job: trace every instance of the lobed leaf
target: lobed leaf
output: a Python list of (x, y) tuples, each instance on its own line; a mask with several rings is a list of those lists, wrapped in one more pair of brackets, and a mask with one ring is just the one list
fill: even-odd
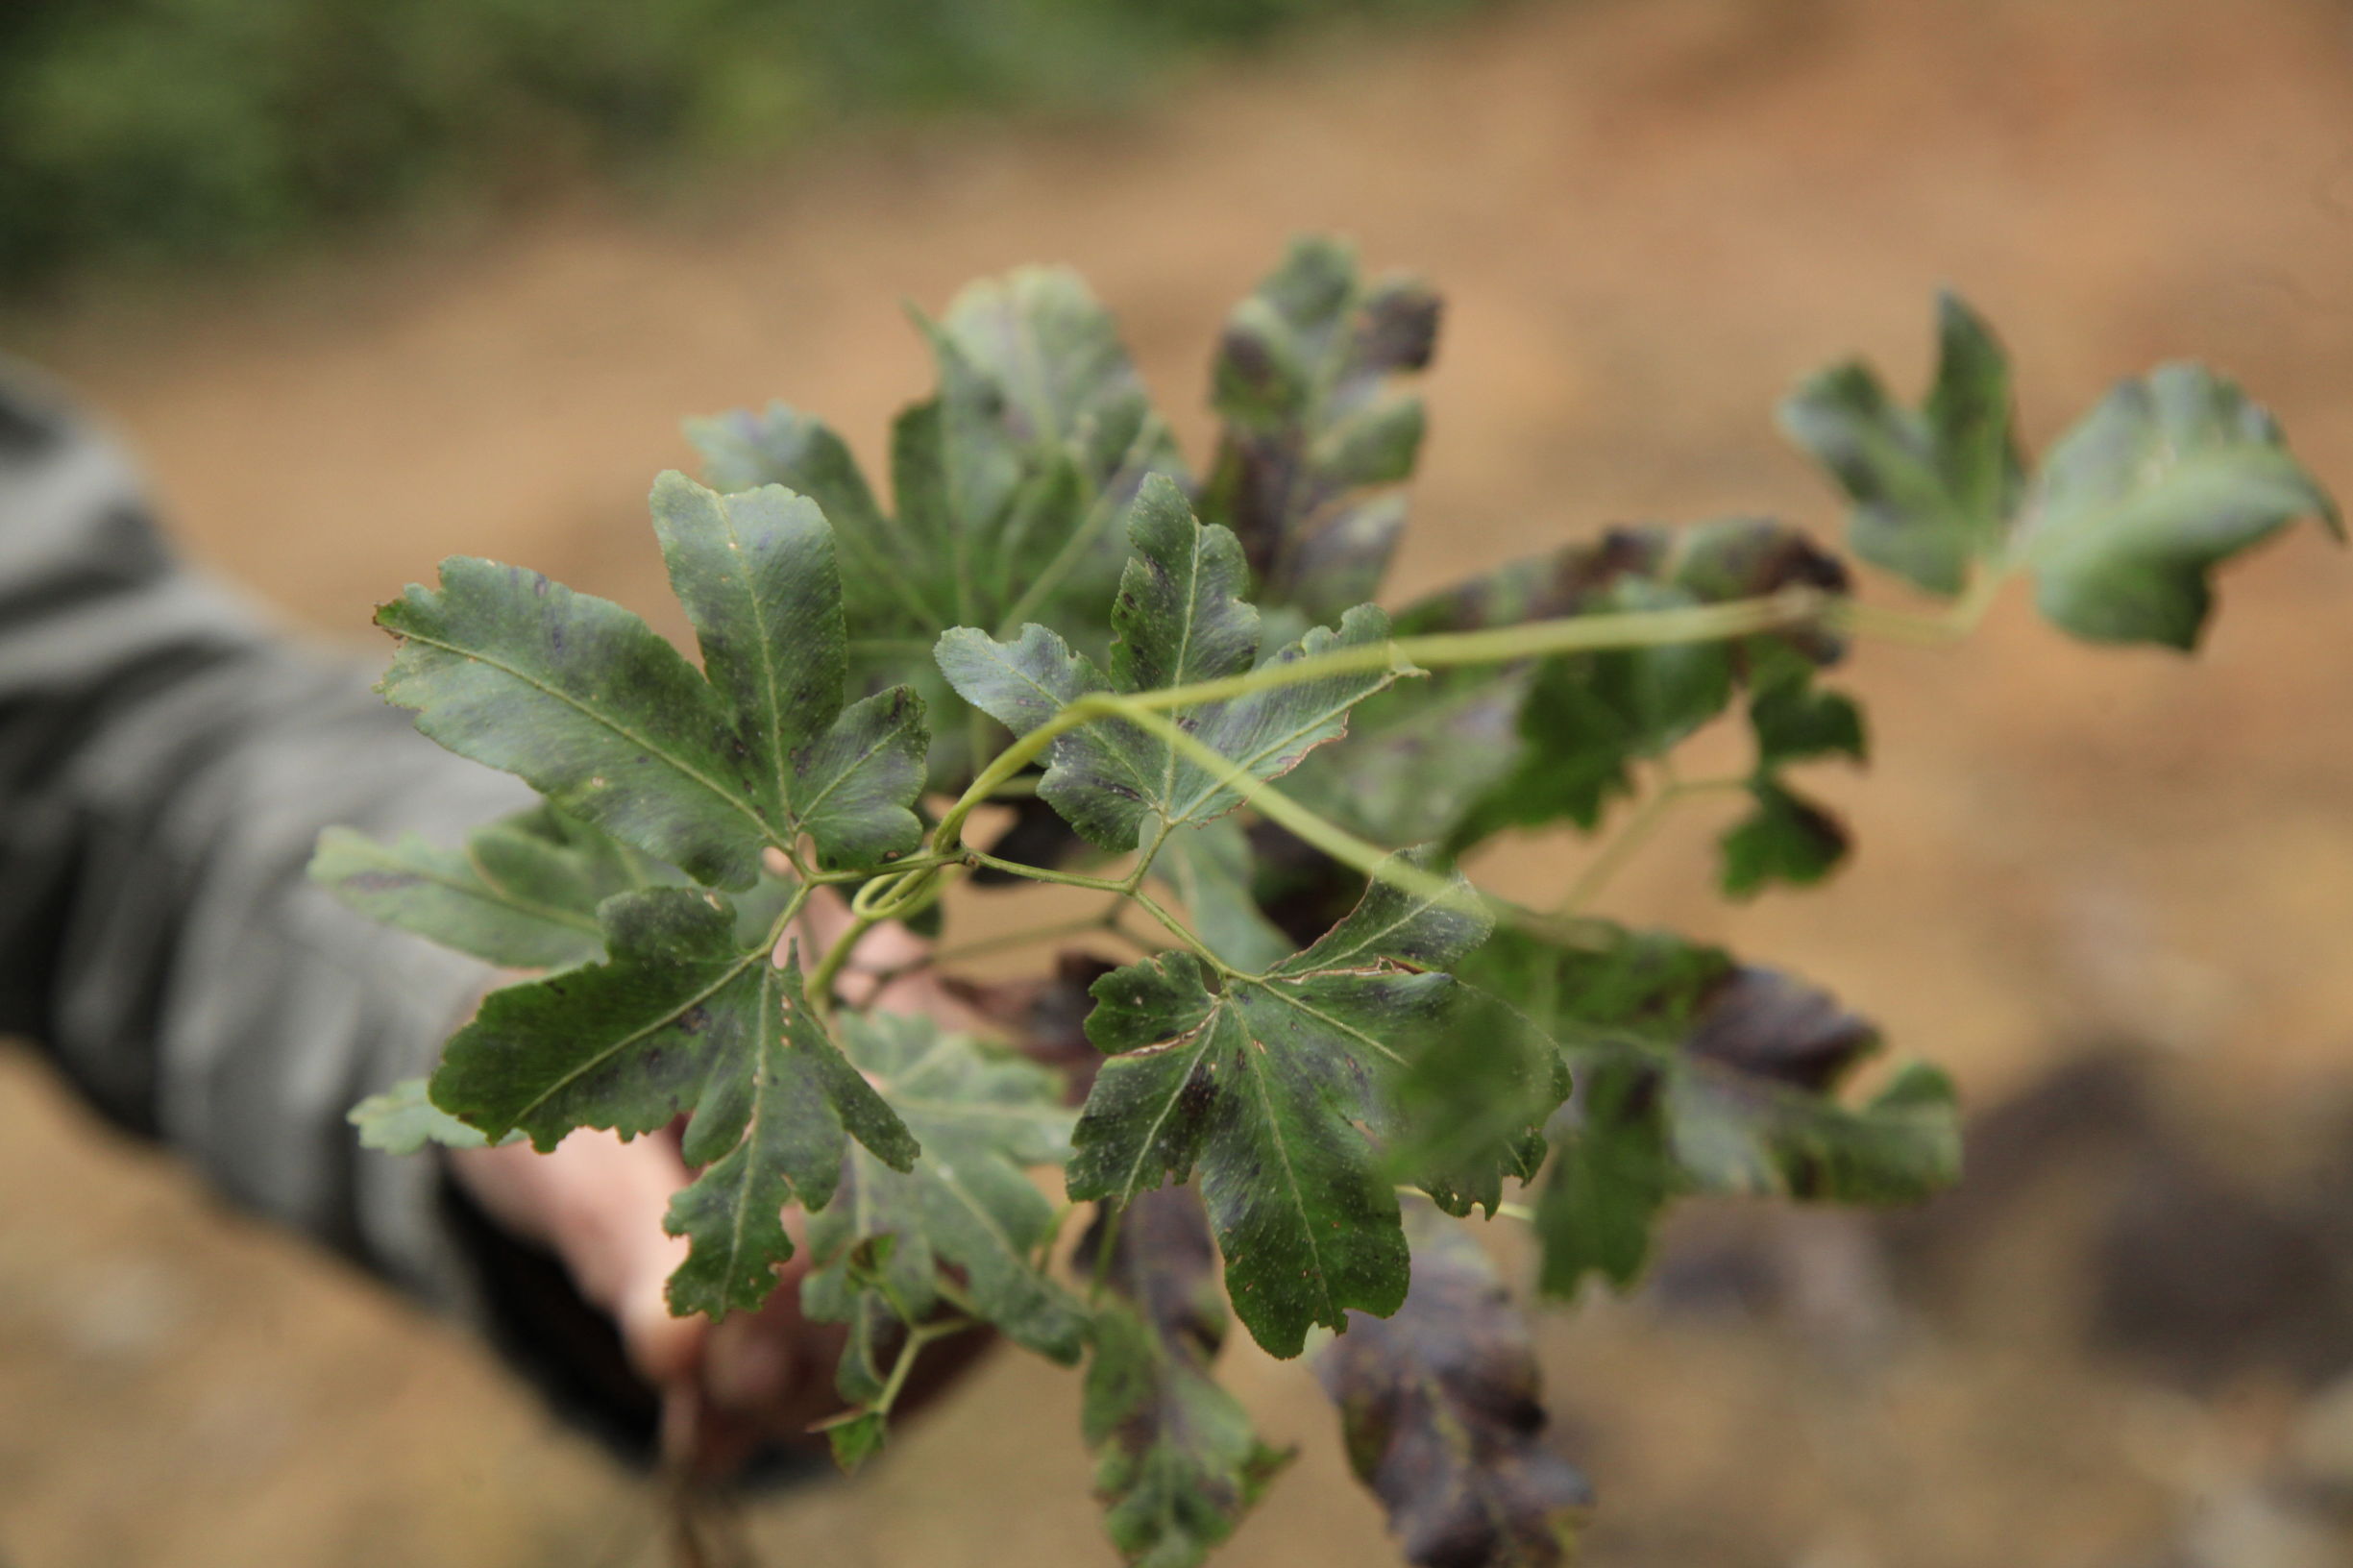
[(942, 788), (961, 785), (979, 762), (986, 732), (935, 670), (929, 652), (941, 632), (961, 625), (1009, 631), (1034, 618), (1057, 626), (1091, 655), (1110, 643), (1106, 607), (1127, 549), (1122, 520), (1145, 475), (1184, 471), (1166, 426), (1152, 410), (1112, 319), (1074, 274), (1063, 269), (1026, 269), (967, 287), (937, 324), (918, 318), (939, 366), (939, 393), (902, 412), (892, 432), (895, 512), (884, 512), (842, 440), (818, 421), (781, 404), (690, 422), (687, 431), (704, 455), (706, 478), (723, 491), (780, 483), (815, 498), (832, 521), (842, 548), (851, 685), (869, 692), (905, 683), (933, 709), (941, 738), (930, 757), (930, 779)]
[(2211, 569), (2259, 543), (2302, 515), (2314, 515), (2341, 541), (2342, 522), (2331, 497), (2288, 452), (2276, 424), (2235, 384), (2196, 365), (2176, 363), (2121, 384), (2052, 448), (2038, 474), (2020, 540), (2020, 555), (2036, 581), (2038, 604), (2047, 618), (2077, 637), (2105, 642), (2149, 642), (2186, 650), (2194, 647), (2211, 606)]
[(439, 591), (416, 587), (379, 610), (376, 621), (402, 640), (380, 690), (391, 702), (416, 710), (419, 730), (460, 755), (520, 775), (556, 806), (710, 884), (748, 887), (772, 832), (751, 801), (729, 715), (718, 696), (686, 660), (634, 614), (607, 600), (576, 593), (530, 571), (465, 557), (443, 562)]
[(814, 502), (774, 485), (724, 497), (670, 472), (655, 484), (651, 509), (674, 588), (694, 625), (707, 677), (730, 707), (754, 802), (787, 841), (805, 831), (827, 868), (877, 865), (916, 847), (923, 830), (911, 806), (922, 788), (928, 738), (921, 698), (908, 686), (895, 686), (844, 709), (847, 659), (843, 602), (832, 531)]
[(1853, 502), (1849, 540), (1857, 554), (1929, 592), (1950, 595), (1962, 590), (1973, 562), (1998, 558), (2004, 549), (2022, 490), (2022, 468), (2013, 429), (2011, 377), (2005, 354), (1980, 318), (1957, 295), (1939, 295), (1939, 359), (1932, 389), (1918, 412), (1896, 405), (1871, 369), (1857, 361), (1836, 366), (1807, 380), (1781, 404), (1782, 429), (1825, 465)]
[[(1131, 515), (1135, 557), (1128, 563), (1113, 619), (1118, 633), (1108, 674), (1053, 631), (1032, 624), (1014, 642), (999, 642), (969, 626), (944, 633), (937, 649), (940, 667), (962, 697), (1021, 735), (1045, 724), (1070, 703), (1099, 693), (1128, 694), (1238, 675), (1259, 667), (1386, 641), (1387, 620), (1369, 605), (1347, 611), (1336, 632), (1320, 628), (1262, 661), (1259, 613), (1240, 598), (1247, 573), (1231, 532), (1199, 524), (1172, 481), (1158, 476), (1147, 482)], [(1124, 720), (1104, 719), (1063, 733), (1048, 745), (1039, 793), (1091, 842), (1115, 851), (1153, 845), (1170, 829), (1213, 819), (1241, 802), (1237, 789), (1169, 741)], [(1168, 717), (1247, 777), (1281, 777), (1313, 747), (1342, 734), (1351, 706), (1390, 683), (1399, 672), (1385, 665), (1176, 709)]]
[(496, 1139), (519, 1128), (544, 1152), (579, 1126), (604, 1128), (631, 1137), (665, 1126), (699, 1097), (713, 1062), (756, 1027), (754, 1003), (767, 952), (738, 941), (734, 909), (721, 895), (690, 889), (657, 889), (616, 896), (600, 909), (608, 961), (493, 992), (469, 1024), (451, 1039), (431, 1084), (433, 1103)]
[(1351, 1466), (1381, 1501), (1408, 1561), (1428, 1568), (1476, 1564), (1501, 1568), (1554, 1568), (1571, 1561), (1576, 1525), (1594, 1499), (1585, 1477), (1545, 1444), (1541, 1383), (1531, 1334), (1476, 1241), (1462, 1228), (1417, 1203), (1406, 1218), (1412, 1244), (1412, 1287), (1403, 1307), (1385, 1322), (1360, 1316), (1316, 1360), (1317, 1376), (1339, 1409)]
[(1803, 887), (1822, 881), (1844, 859), (1851, 846), (1845, 826), (1829, 812), (1783, 786), (1770, 773), (1762, 772), (1748, 785), (1752, 810), (1725, 832), (1719, 843), (1722, 852), (1721, 886), (1727, 896), (1745, 899), (1774, 881)]
[(774, 486), (725, 499), (672, 473), (657, 480), (650, 504), (673, 583), (694, 625), (706, 668), (701, 676), (633, 614), (526, 572), (460, 558), (445, 563), (440, 593), (416, 588), (377, 617), (404, 641), (381, 689), (390, 700), (417, 709), (419, 729), (461, 753), (521, 774), (551, 801), (705, 881), (738, 889), (751, 884), (765, 845), (791, 845), (807, 832), (827, 867), (875, 865), (916, 846), (922, 827), (910, 807), (921, 787), (928, 741), (921, 699), (902, 686), (843, 710), (846, 644), (830, 530), (815, 503)]
[(1621, 1289), (1633, 1282), (1649, 1257), (1654, 1226), (1674, 1189), (1676, 1171), (1671, 1150), (1672, 1132), (1657, 1075), (1636, 1059), (1605, 1056), (1590, 1064), (1581, 1077), (1579, 1119), (1560, 1139), (1559, 1158), (1537, 1201), (1535, 1227), (1542, 1250), (1538, 1286), (1545, 1294), (1573, 1299), (1585, 1274), (1595, 1273)]
[(1170, 1188), (1145, 1193), (1118, 1213), (1115, 1237), (1104, 1257), (1104, 1221), (1090, 1232), (1076, 1263), (1104, 1281), (1109, 1300), (1095, 1312), (1081, 1420), (1086, 1444), (1096, 1454), (1095, 1492), (1106, 1507), (1106, 1529), (1125, 1561), (1152, 1568), (1192, 1568), (1227, 1538), (1293, 1454), (1259, 1441), (1241, 1407), (1210, 1374), (1228, 1326), (1206, 1213), (1190, 1188)]
[(433, 1145), (461, 1149), (488, 1147), (490, 1141), (478, 1131), (431, 1104), (425, 1078), (403, 1081), (385, 1091), (366, 1097), (348, 1114), (347, 1120), (357, 1129), (361, 1146), (392, 1154), (410, 1155)]
[[(1633, 790), (1633, 764), (1665, 753), (1725, 710), (1744, 685), (1759, 695), (1789, 682), (1809, 680), (1814, 668), (1842, 656), (1841, 645), (1815, 626), (1734, 641), (1630, 649), (1547, 658), (1527, 678), (1516, 718), (1517, 747), (1509, 768), (1447, 828), (1447, 842), (1460, 848), (1505, 826), (1537, 826), (1564, 819), (1590, 832), (1613, 801)], [(1845, 569), (1798, 531), (1769, 519), (1734, 518), (1701, 525), (1676, 535), (1662, 529), (1616, 530), (1596, 545), (1559, 553), (1543, 566), (1542, 590), (1471, 598), (1468, 603), (1530, 601), (1556, 615), (1671, 609), (1764, 596), (1797, 585), (1843, 593)], [(1780, 789), (1775, 773), (1786, 757), (1760, 764), (1759, 781)]]
[(1875, 375), (1859, 362), (1837, 366), (1805, 382), (1781, 405), (1782, 428), (1826, 465), (1855, 504), (1850, 538), (1858, 554), (1934, 593), (1957, 594), (1976, 565), (2022, 565), (2036, 577), (2038, 600), (2047, 618), (2082, 639), (2194, 648), (2211, 605), (2211, 569), (2309, 513), (2341, 539), (2342, 525), (2331, 497), (2287, 451), (2272, 419), (2231, 382), (2194, 364), (2176, 363), (2122, 383), (2053, 447), (2030, 484), (2023, 476), (2013, 429), (2009, 367), (1988, 328), (1949, 293), (1939, 298), (1940, 350), (1935, 384), (1918, 412), (1894, 405)]
[(792, 796), (789, 759), (793, 750), (822, 735), (842, 709), (846, 662), (841, 593), (831, 531), (817, 502), (773, 484), (725, 498), (672, 471), (657, 478), (650, 500), (653, 524), (673, 588), (694, 626), (706, 678), (729, 706), (748, 758), (759, 801), (772, 820), (782, 819)]
[(1579, 1085), (1573, 1113), (1553, 1128), (1556, 1156), (1537, 1211), (1547, 1292), (1570, 1295), (1588, 1270), (1624, 1285), (1640, 1269), (1655, 1212), (1677, 1192), (1770, 1193), (1810, 1201), (1913, 1202), (1955, 1179), (1959, 1156), (1957, 1116), (1949, 1084), (1932, 1068), (1907, 1067), (1872, 1100), (1849, 1106), (1838, 1092), (1859, 1063), (1879, 1049), (1878, 1032), (1815, 988), (1664, 933), (1635, 933), (1593, 921), (1582, 945), (1551, 944), (1518, 932), (1503, 932), (1460, 968), (1461, 977), (1518, 1004), (1560, 1041)]
[(1053, 1232), (1054, 1209), (1024, 1173), (1032, 1166), (1059, 1164), (1066, 1154), (1070, 1121), (1054, 1074), (1022, 1061), (991, 1053), (968, 1036), (944, 1033), (929, 1018), (893, 1015), (845, 1016), (841, 1028), (850, 1063), (870, 1077), (921, 1144), (922, 1156), (897, 1168), (866, 1147), (852, 1149), (836, 1200), (810, 1221), (809, 1239), (815, 1267), (803, 1286), (803, 1307), (813, 1317), (852, 1325), (840, 1377), (841, 1391), (855, 1402), (871, 1399), (880, 1391), (895, 1336), (938, 1309), (942, 1269), (957, 1271), (963, 1299), (1017, 1343), (1066, 1364), (1080, 1357), (1086, 1319), (1078, 1305), (1042, 1273), (1037, 1253)]
[(1434, 350), (1440, 301), (1419, 281), (1400, 276), (1363, 282), (1352, 248), (1326, 236), (1295, 239), (1283, 262), (1229, 317), (1213, 369), (1213, 404), (1225, 421), (1213, 472), (1200, 499), (1205, 517), (1236, 534), (1265, 604), (1296, 606), (1311, 619), (1326, 618), (1376, 594), (1405, 527), (1405, 502), (1392, 488), (1411, 476), (1426, 423), (1420, 399), (1389, 390), (1394, 378), (1427, 368)]
[(348, 906), (368, 917), (497, 965), (522, 968), (560, 968), (591, 961), (604, 950), (596, 912), (602, 900), (619, 893), (679, 881), (677, 872), (548, 807), (540, 805), (474, 831), (461, 850), (439, 849), (412, 833), (387, 845), (342, 827), (324, 830), (307, 873)]
[(616, 895), (600, 909), (609, 961), (496, 992), (450, 1042), (431, 1083), (432, 1104), (495, 1139), (520, 1130), (544, 1153), (579, 1126), (611, 1129), (626, 1137), (652, 1132), (691, 1110), (682, 1148), (689, 1163), (707, 1167), (674, 1201), (666, 1225), (690, 1240), (690, 1255), (670, 1282), (673, 1310), (718, 1315), (756, 1308), (773, 1287), (773, 1268), (794, 1251), (779, 1215), (789, 1202), (821, 1209), (832, 1197), (850, 1136), (880, 1161), (911, 1166), (919, 1147), (894, 1112), (846, 1061), (806, 1009), (798, 972), (774, 967), (765, 927), (747, 940), (736, 908), (716, 893), (669, 888)]
[(1407, 1044), (1408, 1061), (1391, 1092), (1399, 1111), (1387, 1152), (1391, 1175), (1420, 1188), (1443, 1212), (1460, 1216), (1483, 1205), (1491, 1216), (1503, 1201), (1505, 1180), (1533, 1181), (1549, 1153), (1543, 1128), (1571, 1093), (1570, 1070), (1556, 1043), (1515, 1007), (1477, 988), (1458, 985), (1442, 1026)]
[(742, 1057), (716, 1061), (681, 1146), (687, 1163), (703, 1167), (694, 1182), (673, 1196), (664, 1230), (690, 1239), (690, 1255), (669, 1280), (667, 1296), (674, 1314), (701, 1311), (717, 1320), (731, 1310), (755, 1311), (775, 1286), (774, 1269), (795, 1252), (780, 1216), (789, 1204), (821, 1211), (835, 1194), (852, 1134), (874, 1157), (898, 1169), (913, 1168), (920, 1147), (885, 1099), (845, 1058), (809, 1011), (796, 953), (787, 967), (756, 966), (752, 1030), (723, 1041)]
[[(1397, 684), (1365, 699), (1352, 714), (1349, 734), (1305, 760), (1288, 788), (1299, 799), (1359, 834), (1382, 843), (1454, 842), (1476, 805), (1515, 771), (1525, 750), (1518, 721), (1535, 667), (1525, 664), (1436, 670), (1427, 680)], [(1399, 612), (1394, 632), (1402, 637), (1485, 629), (1587, 612), (1610, 584), (1624, 576), (1654, 572), (1664, 557), (1664, 535), (1658, 530), (1613, 529), (1598, 541), (1518, 561), (1418, 600)]]
[(1311, 1323), (1340, 1327), (1350, 1307), (1385, 1314), (1402, 1301), (1407, 1281), (1404, 1238), (1385, 1164), (1364, 1129), (1391, 1127), (1390, 1089), (1458, 1002), (1454, 980), (1440, 972), (1487, 935), (1486, 917), (1458, 876), (1429, 890), (1422, 876), (1411, 891), (1376, 878), (1355, 912), (1313, 945), (1257, 975), (1225, 974), (1215, 989), (1202, 960), (1180, 950), (1137, 963), (1098, 980), (1088, 1033), (1110, 1057), (1097, 1076), (1075, 1133), (1066, 1178), (1072, 1197), (1123, 1203), (1199, 1170), (1237, 1312), (1261, 1345), (1277, 1356), (1298, 1355)]

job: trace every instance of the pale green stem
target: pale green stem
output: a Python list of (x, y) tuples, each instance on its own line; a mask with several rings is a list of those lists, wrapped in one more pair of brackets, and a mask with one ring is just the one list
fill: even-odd
[(1221, 959), (1187, 926), (1151, 896), (1132, 889), (1126, 895), (1149, 914), (1185, 945), (1221, 973), (1229, 976), (1241, 974)]
[[(830, 984), (846, 961), (848, 945), (873, 924), (918, 906), (942, 869), (954, 864), (988, 866), (1033, 880), (1096, 889), (1131, 897), (1192, 949), (1227, 971), (1193, 933), (1139, 890), (1153, 854), (1141, 854), (1130, 876), (1120, 881), (1019, 865), (964, 847), (960, 834), (973, 808), (994, 796), (1036, 786), (1016, 780), (1059, 736), (1100, 720), (1122, 720), (1159, 738), (1272, 821), (1343, 865), (1424, 897), (1456, 897), (1456, 883), (1398, 860), (1385, 847), (1349, 833), (1259, 779), (1164, 716), (1162, 711), (1224, 700), (1341, 674), (1507, 662), (1563, 653), (1728, 640), (1812, 622), (1895, 636), (1956, 636), (1982, 618), (2005, 573), (1983, 572), (1945, 616), (1921, 618), (1872, 608), (1807, 587), (1720, 604), (1560, 618), (1480, 630), (1394, 639), (1263, 666), (1237, 675), (1126, 696), (1097, 693), (1077, 698), (1008, 747), (983, 768), (933, 830), (930, 851), (895, 877), (869, 884), (852, 903), (857, 921), (821, 960), (811, 986), (830, 1007)], [(1669, 805), (1716, 782), (1690, 786), (1668, 785), (1581, 876), (1565, 908), (1572, 911), (1591, 895), (1654, 829)], [(1483, 894), (1489, 908), (1526, 927), (1556, 930), (1560, 917), (1547, 917)]]
[(932, 1342), (978, 1326), (971, 1318), (957, 1317), (912, 1325), (881, 1392), (869, 1408), (868, 1414), (888, 1415), (903, 1388), (922, 1349)]
[(1091, 1309), (1097, 1307), (1108, 1285), (1112, 1263), (1124, 1213), (1124, 1206), (1113, 1198), (1102, 1201), (1105, 1217), (1103, 1234), (1094, 1258), (1088, 1296), (1088, 1306)]
[(1694, 607), (1566, 617), (1466, 632), (1428, 634), (1338, 649), (1290, 661), (1264, 665), (1240, 674), (1140, 693), (1125, 700), (1149, 708), (1184, 707), (1342, 674), (1388, 668), (1406, 674), (1416, 668), (1499, 663), (1569, 652), (1724, 641), (1821, 619), (1834, 599), (1815, 589), (1795, 589), (1766, 597)]
[(962, 826), (969, 812), (1035, 760), (1058, 736), (1103, 717), (1139, 721), (1143, 712), (1219, 700), (1346, 674), (1512, 661), (1556, 653), (1725, 640), (1820, 619), (1835, 599), (1812, 589), (1793, 589), (1772, 596), (1713, 605), (1562, 618), (1470, 632), (1434, 634), (1352, 647), (1265, 666), (1232, 677), (1175, 686), (1127, 697), (1097, 694), (1078, 698), (997, 755), (944, 816), (932, 836), (935, 851), (944, 852), (959, 842)]
[(907, 974), (992, 953), (1052, 941), (1064, 937), (1097, 932), (1125, 936), (1115, 927), (1115, 909), (1088, 917), (1027, 927), (991, 937), (935, 947), (903, 965), (882, 972), (879, 983), (888, 984)]
[(1080, 700), (1146, 729), (1210, 773), (1220, 786), (1234, 790), (1247, 804), (1316, 848), (1369, 876), (1380, 878), (1419, 895), (1436, 898), (1451, 896), (1452, 881), (1394, 859), (1390, 851), (1337, 827), (1240, 767), (1164, 716), (1125, 698), (1094, 697)]
[(1556, 907), (1555, 919), (1568, 919), (1586, 910), (1610, 880), (1651, 841), (1676, 807), (1698, 796), (1744, 788), (1746, 780), (1732, 777), (1686, 781), (1676, 778), (1663, 758), (1660, 765), (1667, 777), (1585, 867)]
[(805, 990), (811, 1007), (821, 1021), (829, 1021), (834, 1012), (833, 987), (858, 942), (881, 920), (873, 917), (854, 916), (850, 923), (836, 939), (808, 977)]
[(1994, 563), (1976, 570), (1963, 592), (1941, 611), (1925, 614), (1893, 609), (1843, 599), (1835, 601), (1826, 613), (1825, 622), (1836, 629), (1933, 646), (1965, 640), (1979, 625), (2014, 572), (2006, 563)]
[(1126, 879), (1110, 879), (1010, 861), (981, 851), (967, 849), (966, 854), (975, 864), (1042, 883), (1121, 894), (1130, 891), (1131, 884)]

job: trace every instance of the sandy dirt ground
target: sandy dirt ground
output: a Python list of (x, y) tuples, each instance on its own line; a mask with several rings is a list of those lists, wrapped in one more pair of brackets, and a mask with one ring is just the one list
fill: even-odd
[[(71, 376), (140, 446), (190, 551), (321, 634), (361, 640), (369, 607), (457, 551), (512, 559), (650, 610), (667, 605), (641, 500), (654, 471), (689, 462), (677, 417), (775, 396), (823, 411), (872, 456), (888, 416), (924, 379), (900, 299), (937, 306), (967, 277), (1034, 258), (1076, 263), (1121, 314), (1149, 380), (1190, 423), (1219, 317), (1296, 229), (1333, 228), (1440, 282), (1451, 305), (1404, 592), (1618, 521), (1768, 510), (1834, 527), (1831, 498), (1772, 430), (1772, 403), (1801, 372), (1861, 350), (1909, 388), (1925, 373), (1931, 289), (1957, 283), (2003, 328), (2020, 364), (2027, 429), (2044, 439), (2117, 377), (2176, 355), (2226, 367), (2274, 408), (2318, 473), (2353, 489), (2353, 11), (2318, 0), (1594, 0), (1512, 8), (1447, 32), (1349, 40), (1187, 83), (1115, 126), (994, 130), (841, 150), (727, 200), (553, 212), (471, 238), (19, 323), (18, 344)], [(2249, 1182), (2294, 1187), (2341, 1117), (2353, 1058), (2353, 557), (2301, 532), (2233, 575), (2202, 658), (2073, 649), (2011, 602), (1966, 649), (1864, 649), (1851, 675), (1876, 719), (1870, 772), (1821, 777), (1862, 846), (1833, 889), (1725, 909), (1705, 894), (1708, 824), (1696, 813), (1620, 882), (1613, 913), (1683, 926), (1821, 979), (1991, 1104), (2094, 1043), (2143, 1046), (2158, 1101)], [(0, 1553), (30, 1568), (256, 1564), (655, 1563), (652, 1501), (547, 1418), (461, 1337), (201, 1199), (165, 1163), (98, 1133), (27, 1060), (0, 1056)], [(1975, 1272), (1940, 1311), (1879, 1312), (1874, 1289), (1762, 1316), (1607, 1305), (1545, 1329), (1565, 1443), (1602, 1490), (1594, 1563), (1918, 1568), (2137, 1564), (2273, 1453), (2294, 1417), (2292, 1381), (2259, 1366), (2184, 1394), (2082, 1344), (2082, 1236), (2058, 1197), (1972, 1241)], [(773, 1562), (948, 1568), (1109, 1561), (1088, 1501), (1071, 1379), (1007, 1359), (860, 1481), (758, 1507), (750, 1529)], [(1303, 1370), (1238, 1354), (1236, 1378), (1268, 1431), (1306, 1456), (1222, 1558), (1234, 1566), (1392, 1560)], [(1508, 892), (1558, 884), (1585, 849), (1515, 845), (1490, 868)], [(1773, 1254), (1858, 1267), (1851, 1229), (1776, 1224)]]

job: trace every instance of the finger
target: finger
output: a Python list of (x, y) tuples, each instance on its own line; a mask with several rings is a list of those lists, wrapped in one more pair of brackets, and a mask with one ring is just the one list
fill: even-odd
[(699, 1315), (675, 1316), (670, 1312), (666, 1290), (669, 1265), (661, 1263), (637, 1271), (614, 1313), (629, 1361), (641, 1378), (659, 1386), (692, 1383), (706, 1347), (708, 1322)]
[(702, 1372), (702, 1387), (714, 1403), (730, 1409), (746, 1411), (762, 1410), (783, 1405), (793, 1395), (799, 1372), (792, 1342), (793, 1328), (755, 1316), (732, 1318), (710, 1334)]
[(689, 1177), (674, 1143), (656, 1137), (625, 1141), (608, 1133), (581, 1130), (543, 1156), (521, 1144), (453, 1153), (449, 1164), (453, 1175), (494, 1218), (520, 1237), (545, 1244), (557, 1254), (583, 1298), (613, 1317), (634, 1368), (657, 1384), (690, 1375), (699, 1358), (704, 1323), (699, 1318), (673, 1318), (664, 1296), (665, 1282), (686, 1255), (685, 1240), (666, 1235), (662, 1223), (672, 1195)]

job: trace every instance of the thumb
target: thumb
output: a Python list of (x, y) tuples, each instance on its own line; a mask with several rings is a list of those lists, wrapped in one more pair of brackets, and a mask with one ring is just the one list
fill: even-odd
[(549, 1246), (560, 1258), (583, 1298), (614, 1318), (632, 1366), (650, 1383), (668, 1385), (696, 1375), (706, 1329), (701, 1317), (671, 1317), (665, 1295), (666, 1279), (686, 1258), (687, 1242), (662, 1229), (672, 1196), (690, 1177), (673, 1141), (655, 1135), (625, 1142), (610, 1134), (584, 1130), (572, 1135), (547, 1155), (536, 1154), (522, 1144), (454, 1152), (450, 1164), (455, 1175), (492, 1215), (516, 1233)]
[(703, 1356), (707, 1338), (708, 1321), (699, 1315), (672, 1316), (665, 1294), (667, 1279), (677, 1260), (666, 1252), (650, 1250), (647, 1257), (634, 1262), (619, 1284), (611, 1310), (633, 1369), (648, 1382), (659, 1386), (693, 1381)]

